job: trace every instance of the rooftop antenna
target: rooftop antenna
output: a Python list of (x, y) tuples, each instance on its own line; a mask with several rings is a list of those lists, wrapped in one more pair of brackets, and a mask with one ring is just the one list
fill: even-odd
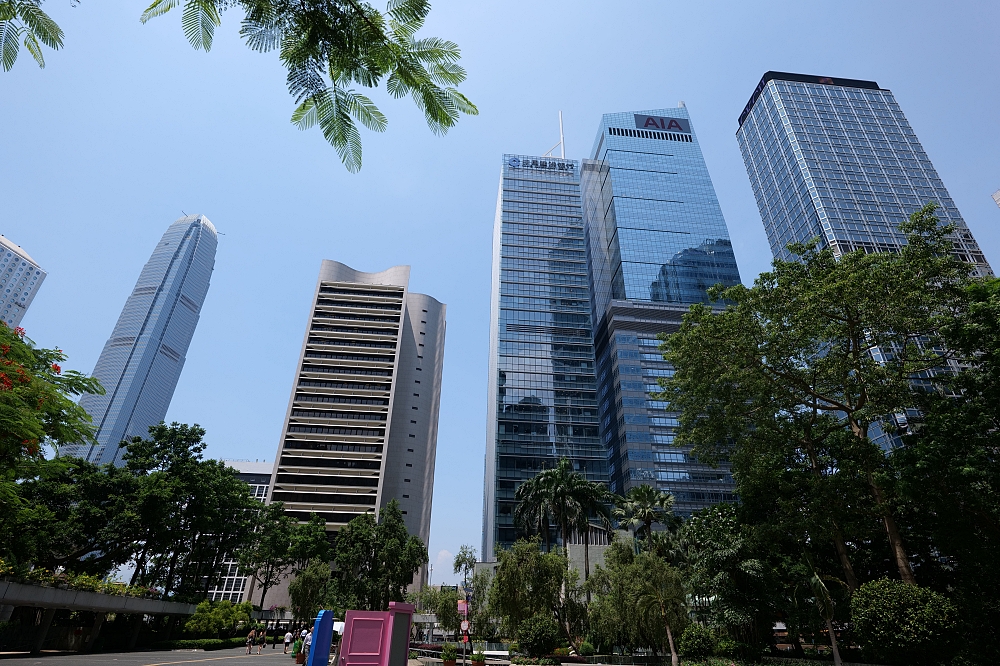
[(556, 148), (560, 148), (560, 157), (565, 159), (565, 150), (563, 128), (563, 123), (562, 112), (559, 110), (559, 128), (560, 138), (559, 142), (542, 155), (544, 157), (555, 157), (551, 154)]

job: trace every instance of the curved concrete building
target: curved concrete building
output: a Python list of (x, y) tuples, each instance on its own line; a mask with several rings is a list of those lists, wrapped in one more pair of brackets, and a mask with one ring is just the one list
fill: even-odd
[(429, 537), (444, 349), (446, 306), (429, 296), (408, 292), (409, 266), (397, 266), (378, 273), (363, 273), (338, 262), (323, 260), (274, 467), (271, 500), (284, 502), (288, 514), (304, 521), (314, 512), (326, 520), (328, 530), (335, 531), (358, 515), (379, 510), (394, 498), (399, 501), (408, 530), (428, 544)]
[(118, 321), (98, 360), (93, 375), (98, 378), (107, 392), (102, 396), (85, 395), (80, 402), (97, 427), (97, 446), (64, 447), (61, 455), (75, 455), (97, 463), (120, 463), (123, 451), (117, 447), (123, 439), (148, 435), (148, 428), (164, 419), (183, 367), (187, 351), (199, 319), (199, 314), (208, 290), (217, 248), (217, 233), (211, 222), (202, 215), (189, 215), (181, 218), (171, 224), (152, 253), (123, 309)]

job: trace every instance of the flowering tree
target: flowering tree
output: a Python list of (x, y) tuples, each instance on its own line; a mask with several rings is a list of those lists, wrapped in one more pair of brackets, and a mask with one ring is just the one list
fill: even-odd
[(95, 378), (88, 377), (76, 371), (63, 372), (59, 364), (66, 360), (66, 356), (60, 349), (38, 349), (20, 327), (12, 329), (0, 321), (0, 469), (6, 471), (2, 481), (12, 481), (7, 477), (24, 459), (40, 459), (43, 444), (49, 444), (57, 448), (62, 444), (90, 442), (94, 436), (90, 416), (74, 401), (74, 397), (86, 394), (103, 394), (103, 389)]

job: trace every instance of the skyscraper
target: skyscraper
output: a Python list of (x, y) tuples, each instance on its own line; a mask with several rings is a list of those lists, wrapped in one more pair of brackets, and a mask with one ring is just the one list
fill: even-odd
[(689, 305), (708, 301), (707, 289), (718, 283), (731, 287), (741, 281), (728, 231), (689, 114), (683, 104), (675, 108), (603, 115), (590, 157), (582, 166), (583, 213), (586, 230), (596, 357), (601, 436), (607, 448), (611, 489), (621, 495), (636, 485), (651, 485), (675, 495), (675, 511), (682, 516), (714, 503), (734, 501), (732, 476), (726, 466), (714, 468), (696, 461), (686, 449), (673, 446), (677, 414), (650, 395), (661, 390), (656, 380), (673, 374), (659, 351), (658, 333), (676, 331)]
[(487, 430), (483, 517), (482, 558), (493, 561), (497, 547), (510, 547), (518, 533), (513, 521), (514, 495), (519, 484), (565, 457), (589, 480), (607, 483), (605, 451), (598, 434), (596, 390), (584, 232), (581, 214), (578, 161), (558, 158), (504, 155), (494, 227)]
[(326, 520), (327, 529), (334, 532), (358, 515), (374, 513), (393, 499), (398, 500), (408, 531), (428, 543), (431, 514), (444, 351), (446, 306), (433, 298), (408, 291), (410, 266), (396, 266), (378, 273), (363, 273), (335, 261), (323, 260), (274, 467), (271, 501), (282, 501), (289, 516), (306, 521), (313, 512)]
[(120, 463), (123, 452), (118, 446), (123, 439), (148, 435), (148, 428), (164, 419), (183, 367), (187, 351), (195, 330), (208, 289), (215, 259), (217, 235), (213, 224), (203, 215), (189, 215), (179, 219), (169, 226), (143, 269), (99, 358), (93, 374), (106, 390), (105, 396), (85, 395), (80, 404), (90, 414), (97, 429), (97, 445), (64, 447), (61, 454), (78, 456), (97, 463)]
[(47, 274), (25, 251), (0, 234), (0, 319), (10, 327), (17, 327)]
[(786, 245), (817, 238), (837, 255), (860, 249), (870, 252), (897, 250), (906, 240), (897, 226), (930, 200), (939, 204), (938, 218), (957, 227), (952, 239), (957, 256), (973, 264), (980, 275), (993, 274), (987, 261), (890, 90), (880, 88), (876, 82), (769, 71), (763, 76), (739, 118), (737, 137), (772, 251), (777, 258), (791, 258)]

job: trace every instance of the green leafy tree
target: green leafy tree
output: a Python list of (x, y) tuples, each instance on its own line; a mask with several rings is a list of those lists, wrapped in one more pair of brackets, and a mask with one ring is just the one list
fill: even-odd
[(1, 0), (0, 5), (0, 63), (5, 71), (9, 71), (16, 61), (22, 44), (42, 69), (45, 65), (41, 45), (57, 50), (63, 46), (63, 32), (55, 22), (40, 8), (41, 0)]
[(461, 628), (462, 616), (459, 614), (457, 606), (460, 596), (458, 592), (454, 589), (442, 587), (436, 596), (435, 601), (434, 609), (437, 620), (442, 630), (452, 633), (455, 641)]
[(560, 604), (560, 593), (566, 570), (565, 557), (556, 553), (542, 553), (537, 538), (531, 541), (519, 540), (509, 549), (500, 549), (497, 555), (497, 564), (489, 591), (489, 604), (490, 614), (499, 621), (501, 634), (515, 636), (522, 622), (529, 617), (546, 614), (553, 615)]
[(852, 599), (852, 618), (859, 641), (865, 654), (880, 663), (906, 665), (927, 665), (944, 663), (953, 656), (958, 627), (957, 610), (947, 598), (931, 590), (888, 579), (879, 579), (862, 585)]
[(650, 633), (658, 633), (656, 629), (661, 629), (665, 633), (666, 641), (671, 657), (672, 666), (678, 666), (679, 659), (674, 637), (674, 632), (681, 632), (688, 623), (685, 591), (679, 573), (660, 558), (650, 552), (644, 552), (637, 557), (636, 568), (642, 575), (636, 600), (638, 609), (644, 614), (651, 629)]
[(715, 650), (716, 638), (712, 631), (706, 626), (696, 623), (690, 623), (678, 639), (677, 649), (681, 656), (686, 657), (699, 658), (712, 656)]
[(238, 479), (233, 470), (220, 461), (203, 459), (205, 430), (196, 425), (166, 424), (151, 425), (149, 439), (135, 438), (128, 442), (123, 442), (125, 469), (139, 479), (139, 497), (133, 509), (138, 517), (135, 532), (124, 536), (132, 539), (136, 565), (132, 583), (162, 588), (164, 595), (193, 600), (203, 598), (220, 577), (221, 564), (228, 554), (239, 552), (251, 532), (252, 521), (261, 506), (250, 494), (248, 485)]
[(460, 547), (458, 554), (454, 557), (453, 568), (453, 573), (457, 574), (461, 572), (463, 580), (463, 589), (468, 587), (468, 582), (474, 571), (477, 560), (476, 555), (476, 549), (468, 545), (464, 545)]
[[(772, 271), (760, 275), (751, 289), (740, 285), (710, 292), (728, 306), (722, 311), (708, 305), (693, 305), (678, 333), (667, 338), (665, 358), (675, 366), (675, 376), (663, 382), (664, 398), (681, 412), (678, 444), (692, 444), (696, 454), (709, 461), (734, 454), (746, 439), (753, 440), (758, 431), (768, 436), (792, 429), (789, 445), (803, 450), (804, 424), (815, 422), (815, 437), (837, 437), (834, 470), (843, 477), (861, 479), (866, 485), (865, 496), (844, 498), (834, 505), (862, 505), (882, 522), (892, 558), (902, 580), (915, 585), (916, 580), (886, 478), (886, 457), (875, 438), (898, 427), (897, 415), (917, 408), (919, 389), (914, 379), (933, 377), (947, 367), (954, 354), (943, 345), (942, 334), (963, 304), (970, 268), (952, 255), (949, 237), (953, 226), (939, 224), (930, 203), (900, 226), (908, 242), (898, 253), (848, 253), (838, 257), (814, 243), (790, 246), (798, 261), (775, 260)], [(844, 551), (834, 524), (824, 536)]]
[(239, 628), (249, 625), (251, 620), (252, 605), (248, 602), (234, 604), (230, 601), (226, 600), (214, 602), (207, 600), (198, 603), (195, 613), (185, 622), (185, 629), (190, 632), (201, 634), (214, 634), (216, 638), (221, 638), (221, 634), (225, 633), (230, 636), (234, 635)]
[(306, 567), (300, 571), (290, 583), (288, 589), (294, 618), (298, 621), (310, 621), (315, 618), (330, 593), (331, 571), (329, 563), (325, 560), (317, 558), (310, 561)]
[(419, 538), (408, 534), (397, 500), (392, 500), (380, 510), (378, 522), (371, 514), (364, 514), (353, 519), (337, 533), (334, 552), (337, 575), (333, 587), (336, 607), (366, 610), (385, 610), (390, 601), (404, 601), (406, 587), (412, 583), (414, 575), (428, 560), (426, 548)]
[(290, 551), (295, 527), (293, 520), (285, 513), (282, 502), (274, 502), (261, 508), (253, 520), (252, 532), (246, 543), (237, 553), (240, 569), (254, 579), (261, 592), (259, 604), (262, 608), (268, 590), (281, 583), (288, 576), (291, 566), (298, 558)]
[(558, 647), (560, 635), (559, 626), (550, 614), (541, 614), (525, 618), (518, 626), (517, 634), (518, 638), (518, 648), (528, 656), (538, 658), (551, 654)]

